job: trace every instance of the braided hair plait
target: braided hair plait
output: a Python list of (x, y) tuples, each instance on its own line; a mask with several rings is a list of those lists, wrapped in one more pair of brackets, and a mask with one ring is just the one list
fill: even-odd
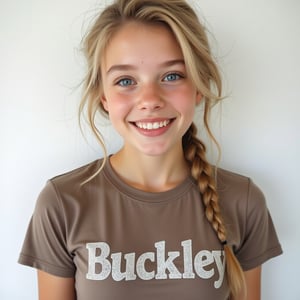
[(185, 157), (190, 166), (192, 176), (196, 181), (199, 188), (202, 199), (205, 209), (205, 213), (206, 217), (212, 226), (219, 240), (224, 246), (226, 261), (226, 274), (231, 293), (234, 296), (245, 294), (245, 283), (243, 271), (231, 248), (227, 243), (227, 237), (226, 230), (222, 216), (219, 202), (219, 198), (217, 190), (215, 176), (216, 178), (215, 169), (208, 162), (206, 159), (206, 148), (203, 142), (197, 138), (197, 129), (194, 123), (192, 124), (186, 133), (183, 138), (183, 146)]

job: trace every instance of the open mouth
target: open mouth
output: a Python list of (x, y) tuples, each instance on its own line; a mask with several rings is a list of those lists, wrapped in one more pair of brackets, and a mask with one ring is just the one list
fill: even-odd
[(132, 122), (135, 126), (141, 129), (148, 130), (154, 130), (162, 128), (167, 126), (174, 120), (172, 119), (166, 119), (166, 120), (150, 122), (149, 121), (147, 122), (137, 121), (139, 122)]

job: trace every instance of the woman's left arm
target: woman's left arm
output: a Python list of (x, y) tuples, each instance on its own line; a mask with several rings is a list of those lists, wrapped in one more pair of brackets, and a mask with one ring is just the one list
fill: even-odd
[(262, 267), (260, 266), (251, 270), (244, 272), (246, 285), (247, 291), (247, 295), (246, 300), (260, 300), (261, 298), (261, 273)]
[(260, 266), (245, 272), (244, 273), (247, 292), (246, 296), (244, 297), (241, 295), (234, 299), (232, 300), (242, 300), (240, 299), (247, 300), (260, 300), (261, 298), (261, 273), (262, 267)]

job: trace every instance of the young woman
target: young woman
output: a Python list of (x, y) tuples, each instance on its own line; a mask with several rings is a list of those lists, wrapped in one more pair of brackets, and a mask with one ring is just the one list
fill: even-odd
[(39, 300), (150, 299), (197, 299), (214, 300), (221, 299), (260, 300), (261, 263), (282, 253), (263, 195), (250, 179), (234, 173), (213, 167), (205, 158), (205, 146), (196, 136), (196, 127), (193, 122), (196, 106), (204, 106), (204, 124), (212, 138), (208, 123), (210, 107), (221, 99), (221, 81), (217, 66), (212, 58), (204, 29), (191, 7), (184, 0), (117, 0), (102, 12), (85, 38), (85, 50), (88, 66), (81, 112), (86, 108), (90, 125), (103, 147), (100, 131), (95, 120), (98, 112), (105, 112), (115, 128), (124, 139), (123, 147), (116, 153), (63, 175), (51, 179), (41, 193), (26, 236), (19, 263), (38, 268)]

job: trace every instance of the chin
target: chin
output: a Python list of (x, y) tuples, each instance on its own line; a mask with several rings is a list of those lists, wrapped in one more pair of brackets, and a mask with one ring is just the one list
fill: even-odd
[(171, 148), (166, 145), (161, 145), (151, 146), (147, 145), (149, 146), (143, 146), (139, 148), (139, 151), (145, 155), (148, 156), (153, 157), (166, 156), (164, 155), (169, 154), (175, 151)]

